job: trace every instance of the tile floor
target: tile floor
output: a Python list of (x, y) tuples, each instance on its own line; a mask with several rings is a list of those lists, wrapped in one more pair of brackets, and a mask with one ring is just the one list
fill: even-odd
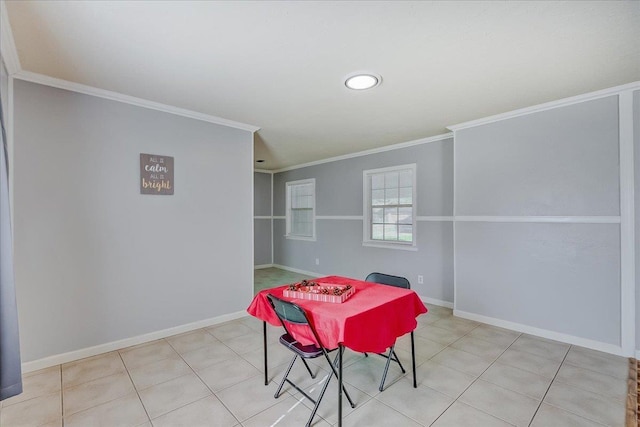
[[(420, 317), (416, 333), (418, 389), (412, 389), (410, 372), (402, 376), (397, 366), (391, 365), (387, 389), (381, 393), (377, 389), (384, 362), (382, 358), (347, 351), (345, 355), (345, 382), (357, 405), (355, 410), (344, 404), (345, 426), (549, 426), (624, 426), (626, 387), (629, 363), (623, 358), (457, 318), (446, 308), (429, 305), (429, 313)], [(290, 386), (279, 399), (274, 399), (275, 388), (290, 358), (290, 352), (277, 343), (280, 328), (269, 328), (270, 385), (264, 387), (262, 365), (262, 323), (250, 316), (238, 320), (50, 368), (25, 374), (23, 394), (2, 402), (0, 423), (3, 427), (26, 426), (133, 426), (149, 427), (182, 426), (252, 427), (257, 426), (302, 426), (310, 413), (310, 404)], [(333, 379), (314, 422), (315, 426), (337, 425), (337, 388)], [(320, 372), (316, 380), (311, 379), (298, 362), (292, 374), (312, 394), (317, 393), (326, 372), (319, 358), (312, 366)], [(406, 335), (397, 343), (397, 354), (410, 367), (410, 341)]]

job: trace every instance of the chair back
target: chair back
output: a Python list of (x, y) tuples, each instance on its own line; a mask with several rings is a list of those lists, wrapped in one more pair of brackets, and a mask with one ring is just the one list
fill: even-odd
[(293, 303), (276, 297), (271, 294), (267, 294), (267, 298), (279, 319), (287, 334), (292, 335), (288, 327), (287, 329), (287, 324), (291, 324), (305, 326), (309, 328), (313, 336), (318, 347), (323, 347), (322, 342), (314, 326), (310, 321), (304, 309)]
[(406, 289), (410, 289), (410, 282), (406, 278), (398, 276), (390, 275), (376, 272), (372, 272), (366, 277), (365, 281), (370, 282), (392, 286)]
[(278, 298), (268, 293), (267, 297), (272, 307), (281, 321), (301, 325), (309, 325), (309, 322), (305, 312), (302, 308), (295, 304)]

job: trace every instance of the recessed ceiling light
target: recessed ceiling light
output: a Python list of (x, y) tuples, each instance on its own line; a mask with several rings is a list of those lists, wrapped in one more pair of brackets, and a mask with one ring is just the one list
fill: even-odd
[(346, 87), (355, 90), (363, 90), (372, 88), (379, 85), (382, 80), (380, 76), (372, 73), (359, 73), (348, 76), (345, 82)]
[(260, 159), (256, 160), (256, 163), (262, 163), (266, 160)]

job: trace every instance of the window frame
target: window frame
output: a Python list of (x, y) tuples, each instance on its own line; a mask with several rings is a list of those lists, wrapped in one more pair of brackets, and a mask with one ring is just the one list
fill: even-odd
[[(310, 178), (301, 180), (291, 181), (285, 183), (285, 209), (286, 227), (285, 236), (287, 239), (313, 241), (316, 241), (316, 193), (315, 178)], [(306, 185), (308, 184), (312, 184), (312, 236), (306, 236), (291, 233), (292, 218), (291, 211), (291, 188), (297, 185)]]
[[(363, 170), (363, 246), (385, 248), (414, 251), (418, 250), (417, 243), (417, 164), (413, 163), (401, 165), (367, 170)], [(371, 176), (384, 173), (405, 171), (411, 169), (412, 175), (412, 242), (395, 241), (387, 240), (377, 240), (372, 238), (372, 210), (371, 187)]]

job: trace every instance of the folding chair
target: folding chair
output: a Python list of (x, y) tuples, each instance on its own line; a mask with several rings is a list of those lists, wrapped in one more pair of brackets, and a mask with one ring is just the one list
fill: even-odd
[[(410, 283), (407, 278), (374, 272), (370, 274), (366, 277), (365, 281), (397, 287), (406, 289), (410, 289)], [(384, 390), (384, 385), (391, 361), (397, 362), (403, 374), (406, 372), (395, 351), (394, 352), (395, 343), (389, 348), (389, 354), (378, 354), (388, 359), (387, 360), (379, 388), (380, 393)], [(412, 330), (411, 335), (412, 358), (413, 376), (413, 384), (414, 388), (417, 387), (415, 368), (415, 351), (414, 334)]]
[[(279, 319), (286, 333), (281, 336), (279, 340), (281, 344), (285, 346), (295, 354), (288, 367), (274, 397), (278, 398), (285, 382), (288, 383), (301, 393), (315, 405), (308, 421), (306, 427), (310, 426), (330, 381), (334, 374), (338, 378), (337, 370), (338, 354), (332, 362), (327, 354), (337, 349), (328, 349), (324, 347), (319, 337), (315, 328), (309, 319), (304, 309), (293, 303), (278, 298), (268, 293), (267, 297), (271, 305)], [(289, 381), (288, 376), (297, 358), (300, 357), (312, 378), (316, 378), (315, 377), (305, 359), (317, 358), (323, 355), (331, 368), (331, 372), (328, 377), (322, 388), (318, 398), (314, 399), (307, 393), (290, 380)], [(287, 327), (288, 323), (290, 325), (301, 325), (306, 326), (310, 329), (317, 344), (303, 345), (294, 339)], [(343, 390), (352, 408), (356, 407), (343, 385)]]

